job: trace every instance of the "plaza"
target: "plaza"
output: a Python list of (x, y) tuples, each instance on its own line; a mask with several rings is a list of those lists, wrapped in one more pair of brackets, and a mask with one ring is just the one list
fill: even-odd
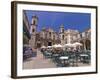
[[(23, 69), (33, 69), (46, 68), (50, 68), (67, 67), (74, 67), (87, 66), (91, 65), (91, 29), (89, 28), (88, 27), (85, 31), (81, 32), (76, 29), (65, 29), (65, 27), (62, 23), (59, 27), (59, 31), (58, 32), (51, 28), (52, 27), (45, 28), (47, 27), (43, 27), (39, 32), (37, 31), (39, 18), (36, 15), (32, 16), (31, 20), (31, 24), (30, 26), (26, 15), (24, 11), (23, 13), (24, 17), (23, 24), (24, 22), (24, 27), (23, 48), (25, 44), (26, 45), (31, 48), (32, 54), (36, 54), (35, 56), (31, 56), (31, 53), (29, 58), (23, 60)], [(27, 57), (29, 54), (27, 49), (27, 51)]]
[[(90, 61), (89, 59), (84, 59), (83, 57), (85, 56), (82, 54), (79, 56), (84, 56), (82, 57), (84, 60), (81, 60), (81, 62), (79, 58), (77, 61), (77, 63), (74, 58), (69, 58), (68, 61), (70, 62), (62, 63), (64, 62), (62, 60), (58, 59), (61, 57), (61, 53), (60, 56), (57, 57), (56, 55), (58, 54), (56, 54), (52, 56), (50, 54), (46, 54), (42, 55), (44, 54), (39, 50), (38, 49), (37, 56), (36, 57), (32, 57), (27, 59), (27, 60), (24, 61), (23, 65), (23, 69), (35, 69), (48, 68), (52, 68), (67, 67), (79, 67), (84, 66), (82, 67), (87, 66), (91, 65), (90, 64), (89, 60)], [(67, 56), (69, 55), (64, 55)], [(61, 61), (62, 61), (63, 62), (59, 62)], [(64, 56), (63, 54), (62, 56)], [(87, 58), (87, 56), (85, 57)], [(66, 60), (67, 62), (67, 59)]]

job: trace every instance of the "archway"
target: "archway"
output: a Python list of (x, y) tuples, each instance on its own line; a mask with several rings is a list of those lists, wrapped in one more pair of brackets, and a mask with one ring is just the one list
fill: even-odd
[(48, 46), (52, 46), (52, 42), (48, 42)]
[(40, 48), (41, 46), (41, 42), (39, 40), (36, 45), (37, 48)]
[(84, 50), (84, 42), (82, 41), (79, 42), (83, 45), (79, 47), (81, 48), (79, 49)]
[(86, 46), (86, 50), (91, 50), (91, 41), (90, 40), (86, 40), (85, 44)]

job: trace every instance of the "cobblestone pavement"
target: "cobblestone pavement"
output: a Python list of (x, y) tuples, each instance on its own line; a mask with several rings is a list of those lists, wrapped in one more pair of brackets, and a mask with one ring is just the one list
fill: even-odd
[(24, 61), (23, 65), (23, 69), (30, 69), (43, 68), (55, 68), (56, 67), (56, 63), (55, 65), (51, 60), (52, 59), (45, 59), (39, 50), (37, 50), (37, 56), (35, 57), (30, 58), (25, 61)]

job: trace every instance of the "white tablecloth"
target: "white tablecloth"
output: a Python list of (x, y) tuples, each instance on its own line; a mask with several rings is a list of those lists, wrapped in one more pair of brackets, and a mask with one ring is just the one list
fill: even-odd
[(85, 57), (89, 56), (86, 54), (81, 54), (80, 56)]
[(70, 57), (66, 56), (61, 56), (60, 59), (68, 59)]

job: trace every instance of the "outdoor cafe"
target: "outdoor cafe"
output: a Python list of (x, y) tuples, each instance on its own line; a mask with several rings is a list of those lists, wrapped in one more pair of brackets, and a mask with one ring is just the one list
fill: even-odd
[(81, 50), (81, 48), (80, 47), (84, 45), (80, 44), (82, 43), (76, 42), (72, 44), (70, 43), (64, 45), (58, 44), (56, 44), (51, 46), (47, 46), (46, 48), (46, 46), (42, 46), (41, 49), (41, 51), (45, 59), (51, 59), (52, 62), (56, 64), (57, 67), (60, 67), (73, 66), (71, 67), (76, 66), (80, 66), (80, 64), (90, 64), (91, 59), (90, 55), (91, 57), (90, 50)]

